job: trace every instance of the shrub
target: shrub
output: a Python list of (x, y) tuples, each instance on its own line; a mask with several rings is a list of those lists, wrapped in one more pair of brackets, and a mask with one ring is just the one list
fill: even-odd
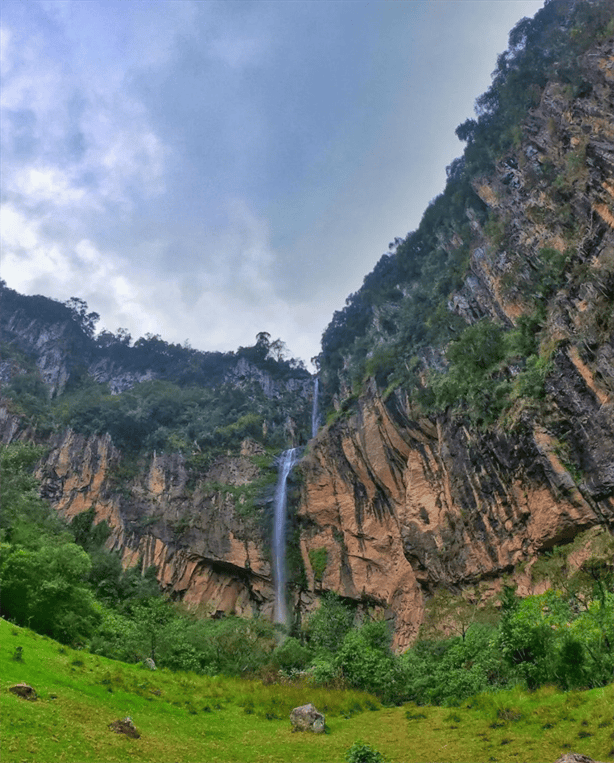
[(312, 656), (311, 650), (307, 647), (303, 645), (295, 637), (289, 637), (274, 651), (272, 659), (274, 664), (284, 671), (289, 672), (293, 670), (302, 670), (308, 665)]
[(385, 759), (381, 752), (370, 745), (361, 740), (357, 740), (347, 751), (345, 755), (345, 760), (348, 763), (384, 763)]

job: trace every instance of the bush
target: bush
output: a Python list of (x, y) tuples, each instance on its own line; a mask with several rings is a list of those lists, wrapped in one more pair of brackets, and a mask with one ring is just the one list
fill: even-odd
[(339, 596), (333, 593), (327, 593), (322, 598), (319, 609), (311, 615), (307, 625), (307, 631), (311, 644), (315, 647), (334, 653), (338, 650), (345, 636), (351, 629), (354, 618), (354, 612), (343, 602)]
[(302, 644), (295, 637), (289, 637), (273, 652), (273, 664), (283, 671), (288, 672), (299, 670), (303, 670), (309, 663), (312, 657), (312, 653), (310, 649)]
[(361, 740), (357, 740), (347, 751), (345, 755), (345, 760), (348, 763), (384, 763), (385, 759), (383, 755), (375, 748)]

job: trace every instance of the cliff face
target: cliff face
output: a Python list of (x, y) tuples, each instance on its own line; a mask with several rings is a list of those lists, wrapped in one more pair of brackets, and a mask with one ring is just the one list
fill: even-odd
[[(611, 407), (606, 411), (570, 360), (563, 375), (554, 375), (564, 389), (575, 389), (575, 422), (601, 418), (610, 428), (577, 444), (582, 450), (575, 456), (593, 464), (580, 481), (561, 460), (557, 439), (540, 424), (521, 432), (480, 435), (451, 420), (433, 421), (424, 417), (413, 417), (407, 402), (394, 396), (384, 403), (374, 388), (360, 400), (355, 414), (327, 430), (313, 443), (309, 456), (303, 460), (304, 487), (300, 511), (305, 525), (301, 540), (309, 578), (313, 581), (309, 552), (325, 547), (328, 561), (321, 583), (313, 589), (334, 590), (347, 597), (368, 602), (395, 616), (395, 646), (405, 648), (415, 636), (422, 619), (424, 597), (441, 585), (455, 590), (481, 583), (485, 596), (500, 588), (504, 575), (514, 575), (516, 566), (596, 525), (614, 525), (612, 478), (614, 431)], [(529, 577), (518, 573), (514, 579), (524, 593), (529, 593)]]
[[(263, 450), (257, 443), (245, 442), (240, 455), (217, 458), (201, 478), (190, 485), (183, 458), (178, 455), (154, 456), (137, 464), (127, 464), (107, 436), (86, 438), (69, 429), (51, 438), (49, 453), (38, 466), (37, 475), (41, 481), (41, 494), (68, 520), (94, 506), (97, 523), (105, 520), (112, 531), (106, 546), (120, 552), (124, 566), (140, 565), (143, 570), (155, 564), (159, 582), (165, 592), (208, 614), (219, 612), (250, 616), (260, 613), (272, 619), (274, 592), (265, 526), (248, 504), (249, 486), (262, 475), (254, 460)], [(0, 431), (3, 444), (22, 439), (31, 439), (34, 433), (21, 420), (1, 409)]]
[[(252, 383), (259, 385), (267, 397), (277, 399), (285, 395), (309, 399), (313, 380), (308, 372), (292, 362), (274, 361), (266, 355), (268, 347), (241, 348), (235, 353), (209, 353), (166, 343), (160, 337), (148, 335), (131, 345), (131, 337), (120, 330), (117, 336), (104, 332), (94, 338), (94, 323), (63, 304), (42, 296), (25, 296), (11, 290), (2, 282), (0, 286), (0, 336), (3, 342), (16, 348), (34, 363), (50, 397), (57, 397), (65, 391), (73, 376), (87, 375), (97, 383), (107, 384), (112, 395), (120, 394), (140, 383), (157, 379), (211, 387), (228, 384), (234, 387), (244, 387)], [(7, 384), (24, 370), (14, 361), (0, 361), (0, 380)]]
[[(480, 582), (485, 596), (502, 586), (503, 575), (510, 576), (528, 594), (531, 577), (517, 571), (541, 552), (570, 540), (583, 530), (596, 525), (614, 527), (614, 101), (614, 44), (610, 39), (592, 48), (582, 59), (583, 84), (580, 96), (572, 98), (560, 84), (549, 83), (528, 119), (514, 149), (498, 163), (495, 175), (476, 179), (475, 190), (490, 209), (490, 231), (471, 220), (475, 241), (464, 286), (450, 297), (449, 308), (472, 323), (486, 316), (510, 327), (536, 306), (531, 285), (549, 275), (542, 251), (554, 252), (567, 264), (567, 283), (547, 302), (540, 356), (549, 359), (545, 401), (538, 412), (518, 401), (506, 423), (485, 434), (448, 414), (435, 419), (420, 416), (400, 390), (384, 400), (373, 381), (355, 405), (352, 414), (320, 433), (303, 463), (304, 485), (301, 503), (303, 557), (314, 589), (335, 590), (352, 599), (368, 601), (396, 617), (396, 646), (406, 647), (418, 630), (426, 597), (439, 585), (457, 590)], [(326, 548), (328, 562), (320, 584), (315, 582), (308, 552)], [(457, 235), (448, 245), (462, 245)]]

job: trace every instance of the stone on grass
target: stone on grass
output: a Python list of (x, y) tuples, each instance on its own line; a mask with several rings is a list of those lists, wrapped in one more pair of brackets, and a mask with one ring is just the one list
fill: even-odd
[(36, 691), (29, 685), (25, 683), (21, 683), (9, 687), (9, 691), (24, 699), (31, 701), (37, 701), (37, 696)]
[(150, 670), (154, 671), (156, 670), (156, 666), (155, 661), (151, 658), (147, 658), (142, 662), (143, 666)]
[(555, 763), (599, 763), (599, 761), (596, 761), (591, 758), (587, 756), (576, 753), (568, 753), (559, 758)]
[(325, 716), (317, 710), (313, 704), (311, 703), (293, 709), (290, 715), (293, 731), (310, 731), (314, 733), (324, 733), (325, 729)]
[(124, 734), (129, 737), (137, 739), (140, 738), (140, 734), (134, 724), (130, 717), (125, 717), (125, 718), (117, 720), (109, 724), (109, 728), (118, 733)]

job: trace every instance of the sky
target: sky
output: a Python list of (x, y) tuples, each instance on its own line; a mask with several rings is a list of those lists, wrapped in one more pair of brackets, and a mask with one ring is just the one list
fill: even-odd
[(78, 296), (101, 316), (99, 329), (128, 328), (134, 339), (149, 333), (202, 350), (227, 351), (254, 344), (257, 332), (266, 331), (285, 342), (291, 355), (308, 361), (318, 353), (322, 331), (395, 239), (416, 228), (428, 203), (444, 189), (446, 166), (463, 151), (453, 130), (473, 114), (474, 99), (488, 88), (498, 54), (506, 50), (509, 31), (521, 18), (534, 15), (544, 1), (529, 0), (77, 0), (1, 0), (1, 275), (10, 287), (24, 294), (42, 294), (62, 301)]

